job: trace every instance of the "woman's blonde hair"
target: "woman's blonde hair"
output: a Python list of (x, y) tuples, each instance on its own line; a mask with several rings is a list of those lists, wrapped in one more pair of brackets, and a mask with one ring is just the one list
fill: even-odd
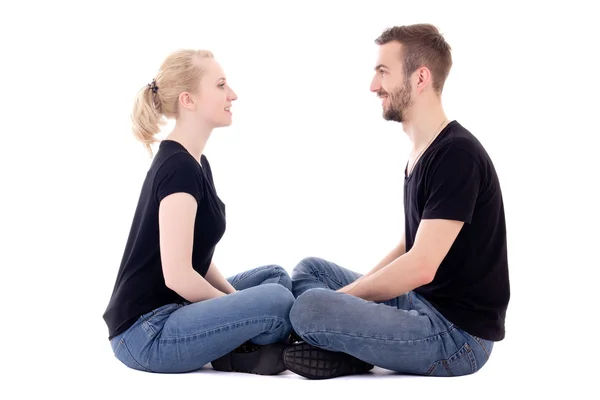
[(205, 50), (193, 50), (185, 49), (173, 52), (165, 59), (152, 83), (148, 84), (138, 92), (131, 117), (133, 126), (133, 133), (136, 139), (142, 142), (152, 156), (152, 144), (158, 142), (154, 136), (160, 132), (162, 126), (166, 124), (168, 119), (173, 119), (178, 117), (179, 94), (183, 92), (194, 92), (198, 89), (198, 85), (203, 74), (201, 59), (213, 58), (212, 52)]

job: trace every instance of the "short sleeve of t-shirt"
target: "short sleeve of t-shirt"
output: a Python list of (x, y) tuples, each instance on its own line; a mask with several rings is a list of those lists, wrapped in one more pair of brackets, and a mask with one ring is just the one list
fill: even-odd
[(479, 165), (469, 152), (457, 147), (451, 147), (441, 155), (439, 162), (435, 163), (426, 185), (426, 200), (422, 219), (441, 219), (458, 220), (467, 223), (471, 222), (479, 191), (481, 175)]
[(155, 197), (158, 205), (166, 197), (171, 194), (183, 192), (188, 193), (194, 197), (199, 204), (203, 196), (203, 185), (202, 172), (197, 161), (188, 155), (183, 153), (176, 153), (167, 159), (158, 171), (156, 176), (155, 185)]

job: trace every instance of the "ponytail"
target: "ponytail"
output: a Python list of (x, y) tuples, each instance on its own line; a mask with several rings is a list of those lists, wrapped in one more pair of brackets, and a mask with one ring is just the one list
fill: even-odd
[(158, 87), (153, 79), (152, 84), (147, 85), (139, 91), (134, 106), (132, 115), (133, 133), (136, 139), (143, 143), (152, 158), (153, 153), (151, 148), (152, 144), (159, 141), (154, 136), (159, 133), (161, 128), (166, 122), (163, 114), (158, 92)]

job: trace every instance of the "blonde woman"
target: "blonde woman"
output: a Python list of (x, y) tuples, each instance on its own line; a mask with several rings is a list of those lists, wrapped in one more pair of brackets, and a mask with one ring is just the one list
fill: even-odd
[(265, 266), (225, 279), (212, 261), (214, 251), (226, 228), (225, 206), (217, 194), (209, 162), (202, 151), (214, 128), (229, 126), (232, 122), (231, 107), (237, 96), (228, 84), (223, 70), (209, 51), (181, 50), (168, 55), (153, 81), (140, 91), (133, 110), (133, 133), (152, 152), (151, 145), (159, 140), (154, 137), (168, 118), (175, 120), (175, 127), (159, 144), (141, 189), (139, 200), (110, 301), (103, 316), (108, 328), (110, 342), (116, 358), (130, 368), (149, 372), (170, 373), (187, 372), (199, 369), (209, 363), (218, 371), (234, 371), (268, 375), (277, 374), (285, 370), (282, 360), (282, 353), (291, 331), (289, 315), (294, 299), (291, 290), (291, 279), (285, 270), (278, 266)]

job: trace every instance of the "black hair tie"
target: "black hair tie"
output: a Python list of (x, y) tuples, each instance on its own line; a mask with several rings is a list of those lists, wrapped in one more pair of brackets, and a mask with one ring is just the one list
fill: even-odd
[(158, 90), (158, 85), (157, 87), (156, 82), (154, 78), (151, 83), (147, 85), (152, 91), (154, 95)]

